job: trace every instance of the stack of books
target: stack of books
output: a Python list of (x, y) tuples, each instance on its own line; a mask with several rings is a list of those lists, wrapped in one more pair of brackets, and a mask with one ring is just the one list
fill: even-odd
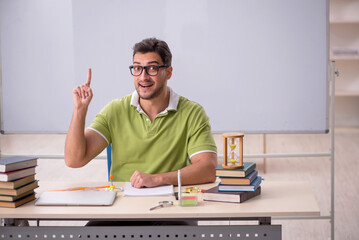
[(261, 191), (261, 186), (260, 186), (262, 178), (258, 176), (258, 172), (256, 169), (256, 163), (252, 162), (244, 162), (244, 168), (240, 169), (226, 169), (221, 166), (216, 168), (216, 176), (219, 177), (220, 181), (219, 185), (210, 189), (206, 190), (203, 195), (203, 200), (208, 201), (233, 202), (236, 203), (241, 203), (258, 195), (260, 195)]
[(35, 178), (35, 169), (37, 165), (37, 158), (26, 157), (22, 156), (13, 156), (15, 157), (0, 158), (0, 207), (10, 207), (14, 208), (26, 203), (35, 199), (35, 193), (34, 189), (38, 187), (38, 182)]

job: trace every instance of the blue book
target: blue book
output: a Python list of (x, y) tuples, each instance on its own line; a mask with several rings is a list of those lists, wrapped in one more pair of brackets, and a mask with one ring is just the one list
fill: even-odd
[(249, 185), (225, 185), (220, 183), (218, 186), (218, 191), (230, 191), (232, 192), (241, 191), (245, 192), (250, 191), (254, 191), (260, 186), (262, 179), (260, 176), (257, 176), (255, 180)]

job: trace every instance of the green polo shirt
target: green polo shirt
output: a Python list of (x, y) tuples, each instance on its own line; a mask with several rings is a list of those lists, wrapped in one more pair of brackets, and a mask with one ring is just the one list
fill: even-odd
[(112, 144), (112, 158), (111, 173), (114, 177), (114, 181), (129, 181), (135, 170), (151, 174), (160, 173), (178, 170), (190, 164), (190, 158), (196, 154), (203, 152), (217, 152), (216, 146), (212, 135), (208, 117), (202, 107), (198, 104), (183, 97), (178, 95), (170, 89), (170, 102), (168, 108), (160, 114), (151, 122), (149, 118), (143, 111), (138, 103), (138, 95), (136, 91), (131, 95), (125, 96), (124, 98), (114, 100), (105, 106), (93, 121), (89, 128), (97, 132), (110, 144)]

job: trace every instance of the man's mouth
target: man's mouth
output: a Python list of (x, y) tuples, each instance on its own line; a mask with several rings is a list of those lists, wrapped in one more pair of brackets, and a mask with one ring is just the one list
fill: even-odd
[(149, 88), (153, 86), (153, 83), (139, 83), (139, 86), (143, 88)]

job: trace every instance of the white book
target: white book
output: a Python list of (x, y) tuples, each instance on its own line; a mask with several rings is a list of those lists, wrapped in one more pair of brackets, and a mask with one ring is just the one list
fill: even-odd
[(10, 181), (22, 178), (30, 175), (34, 175), (35, 173), (35, 167), (32, 167), (28, 168), (12, 171), (4, 173), (0, 172), (0, 181)]
[(37, 165), (37, 158), (33, 157), (21, 156), (12, 156), (10, 157), (0, 158), (0, 172), (8, 172), (16, 170), (21, 169), (32, 167)]

